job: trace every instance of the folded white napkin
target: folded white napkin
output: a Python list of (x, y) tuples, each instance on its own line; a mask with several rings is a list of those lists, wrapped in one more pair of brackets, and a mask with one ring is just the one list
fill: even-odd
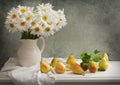
[[(55, 77), (54, 76), (50, 76), (50, 77), (48, 76), (52, 74), (50, 71), (48, 74), (40, 73), (40, 71), (39, 64), (29, 67), (22, 67), (18, 65), (16, 58), (10, 58), (5, 64), (1, 70), (1, 71), (8, 72), (8, 75), (13, 82), (17, 85), (54, 85), (55, 81)], [(50, 58), (47, 58), (49, 59), (45, 59), (48, 61), (50, 61)]]

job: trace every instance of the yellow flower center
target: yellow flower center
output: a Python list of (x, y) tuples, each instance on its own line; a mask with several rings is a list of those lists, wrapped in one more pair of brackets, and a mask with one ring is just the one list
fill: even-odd
[(49, 25), (52, 25), (52, 22), (48, 22)]
[(50, 28), (48, 27), (44, 29), (46, 30), (44, 31), (49, 32), (50, 30)]
[(41, 9), (43, 10), (41, 11), (46, 12), (46, 9), (44, 8)]
[(59, 20), (62, 21), (62, 19)]
[(21, 22), (20, 26), (21, 24), (21, 26), (25, 26), (25, 22)]
[(59, 22), (55, 24), (58, 26), (59, 24)]
[(35, 32), (39, 32), (40, 31), (39, 27), (36, 27), (35, 30)]
[(41, 26), (44, 27), (45, 27), (45, 24), (42, 23)]
[(20, 13), (25, 13), (26, 11), (25, 7), (24, 9), (23, 7), (20, 11), (22, 12)]
[(31, 22), (31, 25), (34, 26), (36, 24), (33, 20), (33, 22)]
[(11, 23), (8, 25), (12, 28), (14, 28), (14, 24), (12, 23)]
[(35, 14), (37, 12), (34, 11), (31, 13)]
[(11, 18), (12, 16), (12, 20), (13, 19), (17, 18), (17, 15), (16, 14), (12, 14)]
[(31, 18), (30, 17), (26, 17), (26, 19), (28, 22)]
[(44, 16), (41, 18), (45, 21), (47, 21), (47, 16)]

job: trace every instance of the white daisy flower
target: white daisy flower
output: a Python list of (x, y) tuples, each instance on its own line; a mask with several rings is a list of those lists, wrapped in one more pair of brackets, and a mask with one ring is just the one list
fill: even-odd
[(58, 31), (64, 26), (67, 24), (66, 21), (66, 19), (64, 13), (64, 9), (62, 10), (58, 10), (57, 13), (58, 15), (57, 16), (58, 22), (56, 23), (55, 30)]
[(9, 31), (13, 31), (11, 32), (17, 31), (21, 32), (26, 31), (26, 34), (28, 30), (30, 30), (32, 34), (36, 35), (36, 33), (39, 37), (41, 35), (47, 37), (54, 34), (57, 31), (61, 29), (61, 28), (67, 24), (66, 22), (65, 13), (64, 15), (64, 10), (59, 10), (57, 11), (53, 10), (53, 6), (52, 5), (48, 3), (49, 4), (40, 4), (35, 8), (37, 8), (35, 11), (33, 7), (21, 6), (19, 5), (18, 7), (14, 8), (11, 9), (8, 14), (5, 24), (8, 30), (9, 28)]
[(64, 9), (62, 10), (58, 10), (58, 15), (60, 23), (64, 24), (63, 25), (64, 27), (67, 23), (66, 22), (65, 14), (64, 13)]
[(63, 29), (61, 28), (65, 25), (63, 24), (67, 24), (59, 21), (60, 22), (56, 23), (56, 25), (55, 30), (58, 31), (61, 29)]
[(54, 31), (51, 29), (53, 28), (47, 27), (45, 28), (44, 28), (43, 32), (43, 36), (47, 37), (54, 34)]
[(8, 20), (7, 19), (5, 23), (7, 30), (8, 28), (9, 32), (13, 32), (17, 31), (17, 29), (14, 22)]
[(28, 24), (25, 20), (21, 19), (17, 22), (17, 24), (16, 25), (18, 29), (18, 30), (22, 32), (23, 31), (27, 31), (29, 29), (29, 25)]
[(47, 25), (47, 23), (43, 21), (40, 23), (40, 26), (44, 29)]
[(30, 29), (33, 29), (36, 25), (40, 25), (41, 27), (41, 22), (43, 22), (39, 19), (41, 18), (35, 17), (34, 17), (30, 23), (29, 27), (30, 25)]
[(41, 3), (43, 4), (39, 4), (37, 7), (38, 12), (40, 12), (43, 13), (41, 12), (45, 13), (52, 10), (53, 6), (50, 4), (49, 3), (47, 4)]
[(7, 19), (11, 20), (12, 21), (16, 21), (19, 16), (19, 15), (16, 9), (14, 8), (12, 8), (8, 14)]
[(31, 29), (35, 27), (37, 23), (38, 24), (39, 23), (35, 20), (32, 20), (30, 23), (30, 25)]
[(36, 25), (32, 30), (31, 33), (35, 35), (39, 35), (38, 36), (42, 34), (42, 27), (40, 25)]
[(23, 6), (20, 6), (19, 4), (18, 8), (18, 12), (21, 14), (23, 14), (27, 12), (27, 7)]
[(46, 24), (52, 25), (54, 23), (52, 22), (56, 22), (55, 21), (54, 17), (55, 19), (54, 15), (49, 14), (45, 13), (46, 14), (43, 14), (40, 16), (42, 21), (48, 23)]
[(28, 12), (32, 12), (33, 13), (34, 8), (32, 7), (21, 6), (19, 5), (17, 9), (18, 11), (18, 13), (22, 14), (20, 15), (27, 13)]
[(34, 18), (36, 17), (32, 14), (28, 12), (29, 13), (23, 14), (25, 15), (20, 18), (23, 18), (28, 24), (29, 22), (29, 26), (33, 20), (36, 20)]
[(45, 22), (47, 22), (49, 20), (49, 16), (46, 14), (44, 15), (42, 15), (41, 19)]
[(51, 26), (55, 24), (51, 21), (47, 21), (47, 24)]
[(48, 17), (49, 17), (47, 21), (48, 25), (53, 26), (55, 27), (57, 22), (59, 21), (58, 15), (57, 12), (54, 12), (50, 13)]

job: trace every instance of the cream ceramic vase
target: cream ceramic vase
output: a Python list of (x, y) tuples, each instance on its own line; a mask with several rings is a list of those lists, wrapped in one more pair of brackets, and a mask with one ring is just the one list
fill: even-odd
[(27, 67), (34, 65), (40, 62), (42, 53), (44, 49), (45, 45), (45, 41), (43, 37), (41, 37), (41, 39), (43, 43), (42, 47), (43, 48), (39, 49), (37, 43), (38, 40), (26, 39), (21, 39), (21, 45), (18, 50), (17, 55), (17, 60), (19, 65)]

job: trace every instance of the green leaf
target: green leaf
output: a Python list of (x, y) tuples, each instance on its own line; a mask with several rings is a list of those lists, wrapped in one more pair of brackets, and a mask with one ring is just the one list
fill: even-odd
[(27, 31), (23, 31), (22, 34), (21, 39), (38, 39), (40, 36), (32, 34), (31, 35), (31, 31), (29, 30)]
[(87, 63), (81, 62), (80, 64), (84, 71), (87, 71), (88, 67)]
[(84, 51), (83, 53), (80, 54), (82, 55), (80, 55), (82, 59), (85, 55)]
[(83, 52), (81, 55), (81, 58), (84, 63), (88, 63), (89, 62), (91, 58), (91, 54), (87, 52)]
[(96, 55), (93, 57), (93, 61), (98, 62), (101, 60), (100, 56)]
[(83, 52), (82, 54), (81, 52), (81, 58), (85, 57), (86, 56), (91, 56), (91, 54), (87, 52)]
[(100, 68), (98, 68), (98, 71), (106, 71), (106, 69)]
[(94, 54), (97, 54), (101, 52), (98, 50), (94, 50)]

